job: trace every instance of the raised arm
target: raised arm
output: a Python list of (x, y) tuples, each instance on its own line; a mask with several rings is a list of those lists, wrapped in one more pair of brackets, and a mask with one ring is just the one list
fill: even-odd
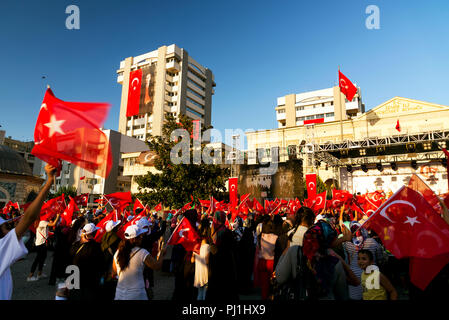
[(55, 174), (56, 168), (50, 165), (46, 165), (45, 169), (47, 176), (47, 180), (36, 198), (30, 205), (27, 209), (15, 228), (15, 232), (19, 240), (23, 236), (30, 226), (38, 219), (40, 212), (42, 206), (47, 196), (53, 182)]

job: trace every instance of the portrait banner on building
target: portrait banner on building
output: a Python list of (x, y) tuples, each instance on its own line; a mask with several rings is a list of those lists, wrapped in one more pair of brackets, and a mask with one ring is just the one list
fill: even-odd
[(127, 112), (125, 116), (129, 117), (148, 113), (153, 114), (154, 99), (154, 91), (155, 82), (156, 66), (157, 65), (153, 64), (140, 69), (137, 69), (130, 72), (128, 96)]

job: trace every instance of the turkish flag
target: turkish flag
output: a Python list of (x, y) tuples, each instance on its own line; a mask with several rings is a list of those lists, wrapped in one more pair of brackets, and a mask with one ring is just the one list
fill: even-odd
[(439, 200), (437, 196), (434, 192), (420, 177), (415, 174), (413, 174), (409, 181), (409, 182), (407, 186), (421, 194), (426, 200), (434, 209), (437, 212), (441, 215), (442, 213), (442, 209), (440, 205)]
[(96, 233), (94, 238), (96, 242), (101, 242), (101, 241), (103, 237), (106, 232), (105, 227), (107, 222), (111, 220), (114, 221), (116, 221), (117, 214), (115, 210), (113, 210), (104, 217), (96, 226), (99, 228)]
[(159, 204), (155, 206), (153, 210), (156, 211), (161, 211), (162, 209), (162, 203), (159, 203)]
[(401, 130), (400, 124), (398, 119), (397, 122), (395, 129), (396, 127), (396, 130), (400, 132)]
[(256, 212), (261, 213), (265, 213), (265, 210), (261, 203), (255, 199), (253, 201), (253, 208)]
[(72, 222), (73, 213), (77, 211), (79, 211), (79, 209), (76, 204), (76, 202), (73, 198), (69, 196), (70, 200), (69, 204), (68, 205), (65, 209), (61, 216), (62, 221), (63, 225), (70, 227)]
[(66, 102), (56, 98), (51, 90), (47, 89), (37, 120), (34, 133), (34, 138), (35, 144), (31, 152), (33, 155), (57, 168), (60, 168), (60, 160), (64, 160), (74, 164), (102, 177), (107, 177), (110, 171), (112, 164), (112, 155), (110, 149), (108, 137), (100, 129), (106, 119), (110, 105), (103, 103)]
[(339, 85), (341, 92), (345, 95), (347, 100), (350, 101), (352, 100), (354, 96), (357, 92), (357, 89), (353, 84), (344, 74), (339, 71)]
[(136, 224), (137, 221), (146, 216), (146, 212), (144, 211), (141, 212), (141, 213), (135, 216), (134, 217), (134, 218), (124, 224), (117, 232), (117, 236), (119, 236), (123, 241), (124, 237), (124, 233), (126, 232), (127, 227), (131, 225)]
[(180, 244), (184, 247), (186, 251), (196, 251), (199, 246), (200, 242), (200, 238), (196, 231), (192, 226), (189, 220), (183, 217), (180, 223), (176, 227), (167, 243), (169, 245), (175, 245)]
[(409, 269), (410, 279), (413, 284), (424, 291), (429, 284), (441, 270), (444, 267), (449, 263), (449, 253), (444, 253), (446, 254), (439, 255), (429, 259), (413, 257), (410, 258)]
[(234, 206), (237, 205), (238, 199), (238, 178), (236, 177), (234, 178), (229, 178), (228, 182), (229, 194), (229, 200), (230, 204)]
[(131, 192), (118, 192), (110, 194), (104, 195), (104, 199), (105, 197), (113, 208), (120, 211), (123, 209), (132, 202), (132, 199)]
[(316, 174), (306, 174), (306, 181), (307, 189), (308, 199), (315, 199), (317, 190), (316, 181)]
[(415, 257), (428, 259), (442, 254), (449, 253), (449, 226), (420, 194), (409, 188), (404, 186), (391, 197), (373, 214), (368, 219), (363, 226), (372, 229), (378, 234), (386, 248), (398, 259), (405, 257)]
[(327, 192), (325, 191), (316, 196), (314, 204), (312, 209), (315, 211), (319, 211), (325, 209), (326, 205), (326, 196)]
[(88, 198), (89, 194), (87, 193), (86, 193), (78, 196), (74, 197), (74, 202), (75, 200), (76, 205), (81, 206), (87, 206), (88, 202)]
[(384, 201), (385, 197), (383, 191), (376, 190), (376, 191), (369, 193), (367, 193), (362, 196), (364, 200), (363, 202), (360, 198), (358, 199), (359, 203), (362, 203), (363, 210), (365, 214), (369, 217), (372, 214), (381, 206)]
[[(292, 201), (291, 201), (289, 205), (289, 209), (291, 215), (292, 214), (294, 215), (301, 207), (301, 203), (300, 205), (299, 200), (297, 199), (296, 199)], [(298, 200), (299, 201), (295, 201), (297, 200)]]
[(60, 196), (49, 200), (42, 205), (40, 215), (40, 221), (44, 220), (48, 221), (54, 218), (58, 213), (62, 213), (65, 209), (66, 207), (65, 203), (64, 194)]
[(129, 117), (139, 114), (139, 107), (141, 91), (142, 69), (136, 69), (138, 70), (131, 71), (129, 80), (128, 99), (126, 116)]
[(134, 203), (133, 210), (134, 215), (136, 211), (136, 209), (141, 208), (139, 209), (144, 209), (145, 207), (137, 197)]

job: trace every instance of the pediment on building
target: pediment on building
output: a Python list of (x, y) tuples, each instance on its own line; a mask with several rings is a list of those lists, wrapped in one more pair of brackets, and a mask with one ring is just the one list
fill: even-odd
[(361, 118), (367, 117), (368, 120), (372, 119), (385, 117), (392, 116), (398, 117), (402, 115), (409, 115), (415, 113), (423, 113), (437, 111), (449, 111), (449, 106), (442, 105), (411, 99), (399, 97), (395, 97), (373, 108), (362, 115), (358, 116)]

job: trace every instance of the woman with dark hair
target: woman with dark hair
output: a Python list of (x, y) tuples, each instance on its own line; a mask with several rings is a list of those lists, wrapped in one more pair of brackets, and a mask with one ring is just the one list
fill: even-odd
[(305, 258), (308, 271), (311, 276), (312, 282), (307, 288), (309, 298), (319, 300), (348, 300), (349, 296), (348, 287), (348, 282), (356, 285), (360, 282), (343, 259), (336, 254), (331, 248), (338, 246), (341, 242), (351, 240), (351, 232), (345, 232), (342, 238), (337, 239), (337, 233), (330, 225), (322, 219), (310, 228), (304, 235), (302, 251)]
[(289, 232), (290, 242), (290, 246), (297, 245), (302, 246), (304, 234), (313, 224), (315, 219), (315, 214), (310, 208), (306, 207), (301, 207), (295, 215), (295, 223), (293, 229)]
[(191, 260), (195, 265), (194, 285), (198, 290), (198, 295), (197, 300), (205, 300), (207, 289), (209, 274), (209, 261), (210, 251), (211, 237), (210, 224), (208, 218), (203, 218), (200, 223), (199, 234), (201, 241), (200, 251), (198, 255), (195, 251), (194, 251)]
[(268, 220), (262, 224), (262, 230), (258, 238), (258, 246), (259, 260), (258, 264), (259, 282), (262, 292), (262, 300), (267, 300), (269, 296), (270, 286), (270, 280), (273, 273), (274, 266), (274, 262), (275, 246), (278, 236), (275, 232), (277, 227), (272, 220)]
[(156, 270), (161, 268), (164, 254), (165, 254), (165, 248), (161, 248), (161, 242), (159, 246), (160, 250), (155, 260), (148, 251), (141, 248), (142, 239), (143, 235), (146, 230), (142, 229), (135, 225), (130, 225), (125, 231), (125, 239), (121, 241), (117, 250), (114, 256), (113, 265), (113, 272), (118, 275), (118, 281), (115, 296), (115, 300), (149, 300), (145, 288), (145, 284), (143, 275), (144, 265)]
[(231, 231), (225, 226), (226, 220), (226, 216), (224, 212), (216, 211), (211, 229), (213, 243), (211, 246), (211, 254), (209, 260), (210, 270), (210, 274), (206, 299), (210, 301), (238, 301), (238, 289), (235, 256), (234, 256), (236, 248), (235, 240)]

